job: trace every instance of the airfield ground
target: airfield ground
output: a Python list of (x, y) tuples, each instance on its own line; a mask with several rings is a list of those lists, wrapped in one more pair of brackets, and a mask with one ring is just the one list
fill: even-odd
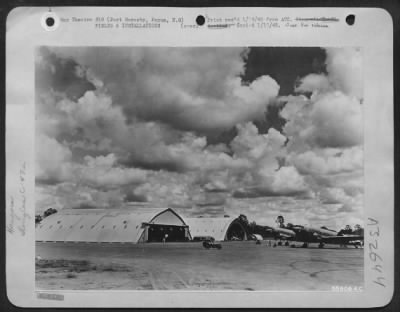
[(88, 289), (139, 290), (277, 290), (283, 291), (298, 290), (330, 290), (335, 286), (363, 286), (363, 249), (355, 249), (354, 247), (342, 248), (327, 245), (324, 249), (319, 249), (316, 245), (308, 248), (268, 247), (266, 240), (260, 245), (249, 242), (222, 242), (222, 249), (204, 249), (201, 243), (191, 243), (108, 244), (66, 243), (36, 243), (36, 289), (45, 289), (84, 290)]

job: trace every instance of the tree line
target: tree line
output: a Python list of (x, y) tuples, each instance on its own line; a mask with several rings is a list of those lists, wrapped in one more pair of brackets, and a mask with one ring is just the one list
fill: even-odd
[(43, 215), (38, 214), (36, 215), (35, 216), (35, 224), (36, 224), (40, 223), (43, 219), (55, 213), (57, 213), (57, 210), (54, 208), (48, 208), (48, 209), (44, 211)]

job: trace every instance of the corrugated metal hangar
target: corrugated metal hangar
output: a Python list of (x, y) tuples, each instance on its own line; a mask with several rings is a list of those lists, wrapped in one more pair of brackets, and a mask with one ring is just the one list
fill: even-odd
[(115, 242), (124, 243), (157, 242), (163, 241), (174, 242), (194, 240), (201, 240), (207, 237), (211, 237), (217, 241), (228, 240), (247, 240), (246, 232), (242, 225), (234, 218), (230, 217), (184, 218), (171, 208), (142, 208), (139, 209), (64, 209), (44, 219), (36, 228), (36, 241), (67, 242)]
[(133, 210), (129, 209), (117, 210), (107, 209), (64, 209), (44, 219), (36, 228), (36, 241), (90, 242), (131, 242), (135, 243), (142, 242), (161, 241), (167, 233), (169, 240), (178, 241), (190, 240), (190, 235), (187, 226), (184, 221), (176, 212), (171, 209), (146, 208)]
[(200, 239), (207, 237), (213, 237), (216, 241), (231, 240), (246, 240), (247, 238), (246, 232), (242, 225), (238, 222), (236, 218), (230, 217), (198, 217), (196, 218), (185, 218), (186, 223), (189, 227), (190, 233), (193, 239), (193, 240)]

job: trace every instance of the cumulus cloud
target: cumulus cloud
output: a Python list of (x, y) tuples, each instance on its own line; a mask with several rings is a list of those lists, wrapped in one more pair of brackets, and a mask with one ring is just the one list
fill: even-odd
[(144, 199), (143, 201), (150, 202), (157, 205), (173, 207), (177, 206), (180, 207), (191, 206), (190, 197), (189, 190), (190, 192), (190, 185), (183, 182), (179, 183), (175, 177), (164, 178), (158, 177), (162, 179), (158, 181), (154, 178), (147, 182), (141, 185), (134, 189), (133, 194), (135, 196)]
[(363, 159), (361, 51), (348, 48), (326, 50), (326, 73), (309, 73), (299, 80), (294, 91), (298, 94), (277, 98), (279, 86), (267, 71), (252, 81), (243, 81), (247, 64), (248, 48), (142, 48), (114, 47), (66, 48), (39, 49), (36, 61), (37, 90), (36, 95), (36, 174), (39, 210), (48, 205), (61, 208), (118, 208), (133, 202), (146, 202), (157, 206), (184, 207), (188, 213), (214, 215), (224, 211), (231, 215), (243, 213), (255, 218), (259, 223), (272, 221), (282, 212), (296, 223), (317, 222), (332, 223), (332, 216), (337, 216), (337, 222), (344, 222), (350, 213), (356, 218), (361, 218), (363, 189), (362, 168)]
[(251, 197), (287, 196), (310, 196), (309, 189), (304, 179), (297, 171), (294, 167), (283, 167), (274, 173), (268, 171), (260, 173), (257, 177), (259, 183), (254, 186), (251, 186), (237, 189), (233, 194), (234, 197), (242, 198)]
[(197, 136), (191, 132), (184, 132), (176, 130), (165, 124), (152, 121), (132, 121), (128, 123), (121, 107), (113, 105), (112, 98), (101, 91), (87, 91), (78, 101), (72, 101), (64, 97), (57, 102), (57, 100), (40, 102), (39, 105), (44, 113), (40, 114), (38, 122), (38, 130), (49, 135), (52, 134), (71, 148), (102, 153), (112, 151), (118, 155), (118, 162), (125, 166), (136, 166), (148, 169), (164, 169), (172, 171), (180, 171), (193, 170), (201, 168), (209, 170), (222, 167), (243, 166), (240, 160), (234, 160), (226, 153), (222, 144), (212, 145), (207, 146), (206, 136)]
[[(278, 156), (280, 149), (284, 144), (287, 138), (281, 134), (276, 130), (272, 128), (269, 130), (268, 134), (260, 134), (256, 126), (252, 123), (246, 123), (237, 125), (238, 134), (231, 143), (230, 145), (232, 149), (236, 156), (248, 158), (252, 160), (262, 159), (264, 155), (265, 156), (269, 155), (274, 154), (273, 156)], [(272, 156), (267, 158), (273, 158)]]
[(285, 143), (287, 138), (273, 128), (269, 129), (268, 134), (259, 134), (258, 130), (252, 122), (247, 124), (238, 126), (238, 135), (231, 143), (232, 150), (234, 151), (234, 156), (246, 159), (253, 164), (251, 168), (248, 172), (248, 180), (240, 181), (247, 187), (240, 187), (232, 194), (236, 197), (277, 196), (288, 195), (295, 195), (308, 191), (307, 185), (302, 177), (294, 167), (283, 167), (282, 157), (286, 154)]
[[(306, 184), (304, 178), (300, 175), (295, 167), (281, 167), (276, 173), (272, 182), (271, 189), (276, 192), (287, 195), (306, 192), (308, 189)], [(267, 171), (267, 175), (263, 177), (267, 179), (266, 184), (268, 187), (269, 177)]]
[(36, 180), (45, 183), (53, 183), (71, 179), (71, 172), (68, 165), (73, 153), (66, 147), (61, 144), (56, 140), (45, 135), (38, 135), (35, 140), (36, 146)]
[(297, 147), (305, 149), (307, 146), (314, 147), (350, 147), (362, 144), (363, 136), (362, 106), (356, 98), (347, 96), (339, 91), (326, 93), (314, 97), (309, 100), (303, 97), (290, 97), (281, 114), (287, 121), (284, 127), (283, 131), (293, 142)]
[(87, 73), (87, 69), (70, 58), (60, 58), (54, 53), (47, 49), (42, 47), (37, 50), (35, 77), (36, 85), (37, 90), (51, 89), (57, 92), (62, 92), (70, 99), (75, 100), (80, 98), (86, 91), (95, 89), (96, 87), (91, 81), (86, 78), (91, 75)]
[(223, 181), (219, 180), (216, 180), (209, 182), (206, 184), (205, 183), (204, 189), (208, 192), (225, 192), (227, 191), (227, 187), (225, 183)]
[(37, 157), (36, 178), (37, 182), (46, 184), (58, 184), (66, 181), (73, 182), (77, 184), (106, 189), (111, 189), (126, 185), (139, 184), (144, 182), (146, 178), (146, 171), (135, 168), (123, 168), (115, 166), (116, 160), (114, 153), (106, 156), (99, 156), (95, 158), (91, 156), (85, 156), (84, 163), (76, 163), (71, 161), (71, 151), (53, 139), (42, 136), (40, 140), (36, 140), (39, 144), (40, 152), (37, 152)]
[(363, 152), (361, 146), (355, 146), (355, 147), (343, 149), (331, 148), (310, 150), (305, 152), (296, 154), (294, 153), (288, 156), (289, 161), (303, 174), (312, 174), (323, 175), (357, 171), (363, 170)]
[(347, 147), (361, 144), (363, 139), (363, 133), (362, 112), (360, 102), (352, 98), (348, 97), (339, 92), (335, 92), (323, 96), (316, 100), (314, 107), (310, 115), (314, 127), (311, 131), (310, 135), (314, 137), (317, 144), (326, 147)]
[(295, 87), (295, 92), (301, 92), (299, 93), (308, 92), (313, 92), (317, 91), (320, 92), (324, 92), (330, 90), (331, 88), (329, 80), (327, 76), (323, 74), (314, 74), (314, 73), (308, 75), (304, 77), (299, 81), (298, 86)]
[(121, 105), (129, 118), (138, 118), (149, 121), (161, 121), (179, 129), (204, 133), (229, 129), (238, 123), (252, 120), (261, 117), (270, 101), (278, 95), (279, 85), (272, 78), (267, 75), (258, 78), (248, 85), (243, 83), (240, 77), (244, 72), (247, 50), (242, 48), (134, 48), (98, 48), (94, 47), (82, 49), (53, 49), (58, 54), (73, 59), (91, 69), (96, 76), (101, 80), (117, 104)]
[(344, 191), (342, 189), (338, 188), (325, 188), (318, 194), (323, 204), (339, 204), (346, 200), (348, 197)]
[(295, 91), (300, 92), (313, 92), (311, 98), (301, 97), (288, 97), (288, 102), (281, 114), (288, 122), (285, 126), (285, 133), (292, 136), (296, 131), (303, 143), (316, 144), (322, 147), (348, 147), (362, 144), (363, 133), (362, 112), (363, 84), (362, 61), (361, 51), (356, 48), (326, 48), (326, 66), (327, 74), (309, 74), (301, 79)]
[(359, 99), (363, 99), (363, 78), (362, 55), (361, 48), (346, 47), (348, 48), (327, 48), (326, 51), (327, 56), (326, 63), (329, 78), (335, 90), (340, 90), (350, 96), (354, 96)]
[(103, 190), (85, 185), (72, 182), (63, 182), (56, 185), (36, 185), (36, 194), (39, 196), (36, 199), (36, 211), (39, 213), (44, 212), (47, 208), (52, 207), (57, 209), (70, 208), (74, 209), (91, 208), (109, 208), (109, 209), (122, 207), (124, 195), (120, 189)]
[(135, 168), (126, 168), (116, 167), (116, 158), (114, 154), (110, 154), (106, 156), (99, 156), (95, 158), (87, 155), (85, 158), (86, 165), (78, 169), (79, 183), (83, 182), (100, 188), (113, 189), (125, 185), (142, 184), (146, 179), (146, 171)]
[(327, 74), (317, 74), (311, 73), (300, 79), (295, 89), (296, 92), (317, 92), (322, 93), (334, 91), (340, 91), (351, 97), (355, 97), (360, 101), (363, 97), (363, 81), (362, 58), (362, 54), (359, 48), (348, 47), (346, 48), (326, 48), (326, 66)]
[(361, 193), (355, 196), (351, 196), (346, 193), (342, 188), (324, 188), (326, 189), (321, 189), (321, 191), (318, 195), (320, 199), (322, 204), (327, 205), (336, 205), (337, 212), (345, 212), (347, 213), (358, 212), (362, 206), (362, 201), (363, 197)]
[(285, 159), (286, 165), (291, 165), (295, 167), (320, 201), (315, 203), (312, 209), (307, 210), (307, 218), (314, 222), (326, 222), (333, 214), (339, 220), (347, 219), (350, 214), (358, 218), (362, 217), (363, 171), (363, 118), (362, 109), (363, 87), (362, 58), (361, 51), (356, 48), (328, 48), (326, 52), (326, 73), (316, 74), (309, 74), (300, 79), (295, 89), (298, 93), (311, 93), (310, 97), (303, 95), (282, 97), (281, 101), (287, 101), (280, 113), (286, 122), (281, 132), (289, 138), (286, 148), (287, 152)]

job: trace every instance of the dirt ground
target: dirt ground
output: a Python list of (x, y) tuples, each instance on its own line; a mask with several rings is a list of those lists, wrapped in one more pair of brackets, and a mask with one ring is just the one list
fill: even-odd
[(42, 290), (58, 289), (71, 290), (109, 289), (120, 290), (282, 290), (330, 290), (335, 286), (363, 286), (363, 249), (330, 247), (320, 249), (315, 247), (307, 248), (271, 247), (264, 241), (260, 246), (252, 242), (222, 242), (222, 249), (204, 249), (200, 243), (102, 244), (68, 243), (36, 243), (36, 288)]

